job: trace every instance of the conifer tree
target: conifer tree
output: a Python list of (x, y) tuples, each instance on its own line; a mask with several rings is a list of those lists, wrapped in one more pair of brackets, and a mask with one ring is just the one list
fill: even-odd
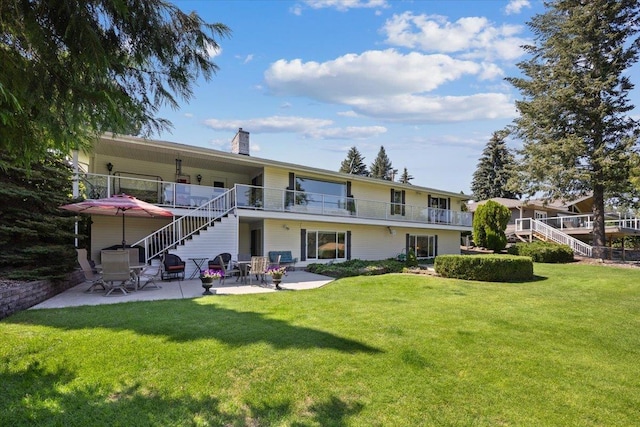
[(17, 166), (17, 162), (2, 155), (2, 160), (9, 165), (0, 176), (0, 197), (3, 201), (2, 215), (0, 215), (0, 277), (19, 280), (54, 279), (61, 278), (74, 269), (77, 258), (73, 243), (75, 217), (70, 213), (59, 209), (60, 205), (72, 202), (69, 196), (72, 192), (72, 169), (64, 157), (49, 153), (47, 157), (25, 167)]
[(403, 183), (404, 184), (410, 184), (410, 181), (415, 178), (414, 177), (408, 173), (408, 171), (406, 167), (404, 167), (403, 172), (400, 178), (399, 182)]
[(342, 162), (340, 167), (339, 172), (347, 173), (355, 175), (368, 176), (369, 173), (365, 164), (364, 163), (364, 158), (359, 151), (356, 146), (352, 146), (349, 150), (346, 158)]
[(381, 146), (376, 158), (370, 167), (370, 176), (375, 178), (387, 180), (393, 180), (393, 174), (394, 170), (390, 161), (383, 146)]
[(496, 197), (507, 198), (518, 198), (519, 194), (509, 189), (509, 185), (512, 178), (515, 165), (515, 161), (513, 155), (506, 146), (505, 139), (507, 133), (503, 131), (496, 131), (486, 145), (479, 160), (476, 171), (474, 173), (471, 188), (475, 201), (485, 200)]
[(197, 13), (183, 13), (178, 6), (164, 0), (124, 1), (112, 0), (75, 1), (67, 0), (41, 0), (19, 1), (0, 1), (0, 32), (2, 39), (0, 60), (0, 152), (10, 154), (15, 161), (28, 165), (32, 159), (43, 158), (51, 146), (62, 152), (69, 152), (78, 146), (89, 147), (95, 135), (108, 131), (121, 133), (141, 130), (144, 135), (168, 128), (171, 123), (155, 116), (162, 106), (177, 107), (180, 99), (188, 100), (193, 95), (193, 86), (199, 77), (209, 80), (218, 67), (211, 60), (211, 53), (219, 47), (215, 38), (227, 36), (231, 31), (222, 24), (208, 24)]
[(524, 76), (508, 79), (521, 93), (524, 98), (515, 104), (520, 114), (514, 123), (515, 135), (523, 140), (518, 180), (525, 184), (524, 193), (530, 195), (541, 193), (548, 199), (568, 199), (592, 193), (594, 200), (594, 221), (593, 236), (594, 256), (603, 257), (605, 241), (604, 216), (605, 198), (619, 196), (626, 197), (631, 189), (629, 175), (629, 157), (637, 150), (638, 124), (627, 115), (632, 109), (628, 96), (633, 87), (628, 70), (637, 60), (640, 41), (636, 36), (640, 28), (639, 15), (640, 3), (636, 0), (560, 0), (546, 3), (547, 10), (533, 18), (529, 24), (535, 36), (534, 44), (525, 47), (530, 56), (518, 65)]

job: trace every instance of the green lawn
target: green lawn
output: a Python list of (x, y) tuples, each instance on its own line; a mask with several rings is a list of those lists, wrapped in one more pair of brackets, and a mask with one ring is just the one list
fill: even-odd
[(537, 264), (535, 270), (537, 281), (515, 284), (470, 282), (426, 276), (398, 274), (341, 279), (323, 288), (309, 291), (233, 296), (217, 296), (186, 300), (143, 302), (63, 309), (29, 310), (0, 321), (0, 425), (119, 426), (431, 426), (637, 426), (640, 419), (640, 270), (595, 266)]

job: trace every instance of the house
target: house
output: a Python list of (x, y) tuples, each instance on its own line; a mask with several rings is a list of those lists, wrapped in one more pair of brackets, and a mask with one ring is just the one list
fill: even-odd
[[(471, 213), (461, 211), (465, 195), (424, 187), (346, 174), (328, 170), (254, 157), (249, 152), (249, 133), (240, 128), (232, 142), (231, 153), (170, 142), (144, 139), (127, 136), (103, 135), (96, 143), (92, 152), (77, 155), (78, 191), (88, 198), (99, 198), (121, 193), (129, 194), (172, 211), (175, 218), (126, 218), (126, 244), (143, 247), (147, 261), (167, 251), (187, 260), (191, 258), (212, 258), (219, 253), (266, 255), (271, 251), (291, 251), (292, 258), (297, 258), (296, 268), (313, 263), (339, 262), (351, 259), (386, 259), (414, 248), (419, 258), (431, 258), (439, 254), (460, 254), (460, 232), (471, 231)], [(122, 224), (120, 218), (96, 215), (91, 217), (90, 250), (92, 259), (99, 259), (101, 249), (119, 244)], [(188, 261), (187, 274), (197, 269), (196, 263)]]
[[(511, 216), (505, 232), (509, 240), (531, 241), (535, 238), (570, 245), (576, 254), (586, 256), (592, 256), (593, 224), (593, 197), (589, 195), (570, 201), (547, 201), (539, 199), (525, 200), (502, 198), (494, 198), (490, 199), (509, 208)], [(640, 218), (622, 218), (617, 215), (605, 215), (605, 233), (610, 248), (614, 239), (626, 236), (640, 236)], [(487, 201), (481, 201), (467, 204), (469, 212), (474, 213), (478, 207)], [(626, 257), (622, 246), (622, 258)]]

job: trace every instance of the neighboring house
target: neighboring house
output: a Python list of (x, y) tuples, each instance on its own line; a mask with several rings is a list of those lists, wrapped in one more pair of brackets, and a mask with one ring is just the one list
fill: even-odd
[[(130, 217), (126, 221), (126, 239), (128, 244), (143, 246), (148, 260), (166, 251), (179, 255), (193, 272), (196, 267), (188, 258), (212, 258), (219, 253), (266, 255), (271, 251), (290, 251), (299, 268), (315, 262), (337, 262), (353, 259), (369, 260), (390, 258), (414, 248), (419, 258), (430, 258), (440, 254), (459, 254), (460, 232), (471, 231), (471, 213), (460, 211), (465, 195), (423, 187), (347, 174), (295, 164), (257, 158), (249, 155), (249, 133), (240, 129), (232, 141), (232, 153), (181, 144), (123, 136), (102, 136), (90, 154), (79, 154), (78, 169), (80, 191), (88, 198), (99, 198), (120, 193), (126, 193), (171, 210), (175, 214), (174, 220)], [(100, 250), (120, 243), (121, 218), (93, 215), (91, 229), (91, 257), (99, 260)]]
[[(516, 231), (516, 224), (519, 220), (531, 218), (541, 220), (546, 220), (547, 218), (568, 217), (575, 217), (579, 215), (591, 214), (593, 206), (593, 196), (586, 196), (570, 202), (555, 201), (551, 202), (535, 199), (527, 200), (523, 200), (504, 198), (496, 198), (488, 199), (506, 206), (511, 211), (511, 217), (508, 223), (506, 231), (507, 236), (514, 236)], [(487, 200), (469, 203), (467, 206), (469, 212), (474, 213), (478, 206), (486, 202)], [(578, 217), (573, 220), (576, 227), (580, 227), (580, 219), (584, 222), (584, 218)]]
[[(553, 241), (571, 246), (576, 254), (587, 256), (591, 256), (593, 235), (593, 196), (586, 196), (570, 202), (559, 201), (547, 202), (543, 200), (522, 200), (502, 198), (489, 199), (508, 207), (511, 212), (511, 216), (505, 232), (511, 241), (518, 239), (524, 241), (530, 241), (535, 238)], [(621, 218), (616, 215), (605, 215), (605, 233), (610, 247), (613, 239), (625, 236), (635, 236), (640, 235), (640, 218)], [(487, 201), (468, 203), (468, 210), (472, 213), (482, 204)]]

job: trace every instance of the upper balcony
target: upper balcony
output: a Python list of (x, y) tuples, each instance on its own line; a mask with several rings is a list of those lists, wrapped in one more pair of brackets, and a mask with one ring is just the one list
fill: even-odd
[[(233, 205), (228, 207), (244, 210), (287, 213), (291, 214), (342, 217), (346, 220), (354, 218), (362, 220), (378, 220), (422, 224), (429, 224), (468, 228), (472, 225), (472, 213), (421, 206), (377, 201), (282, 189), (269, 188), (240, 184), (236, 184), (232, 190), (234, 194), (229, 199)], [(129, 194), (147, 202), (171, 208), (195, 208), (225, 193), (228, 189), (163, 181), (159, 177), (155, 180), (108, 175), (82, 174), (80, 180), (83, 193), (89, 198), (100, 198), (122, 193)]]

